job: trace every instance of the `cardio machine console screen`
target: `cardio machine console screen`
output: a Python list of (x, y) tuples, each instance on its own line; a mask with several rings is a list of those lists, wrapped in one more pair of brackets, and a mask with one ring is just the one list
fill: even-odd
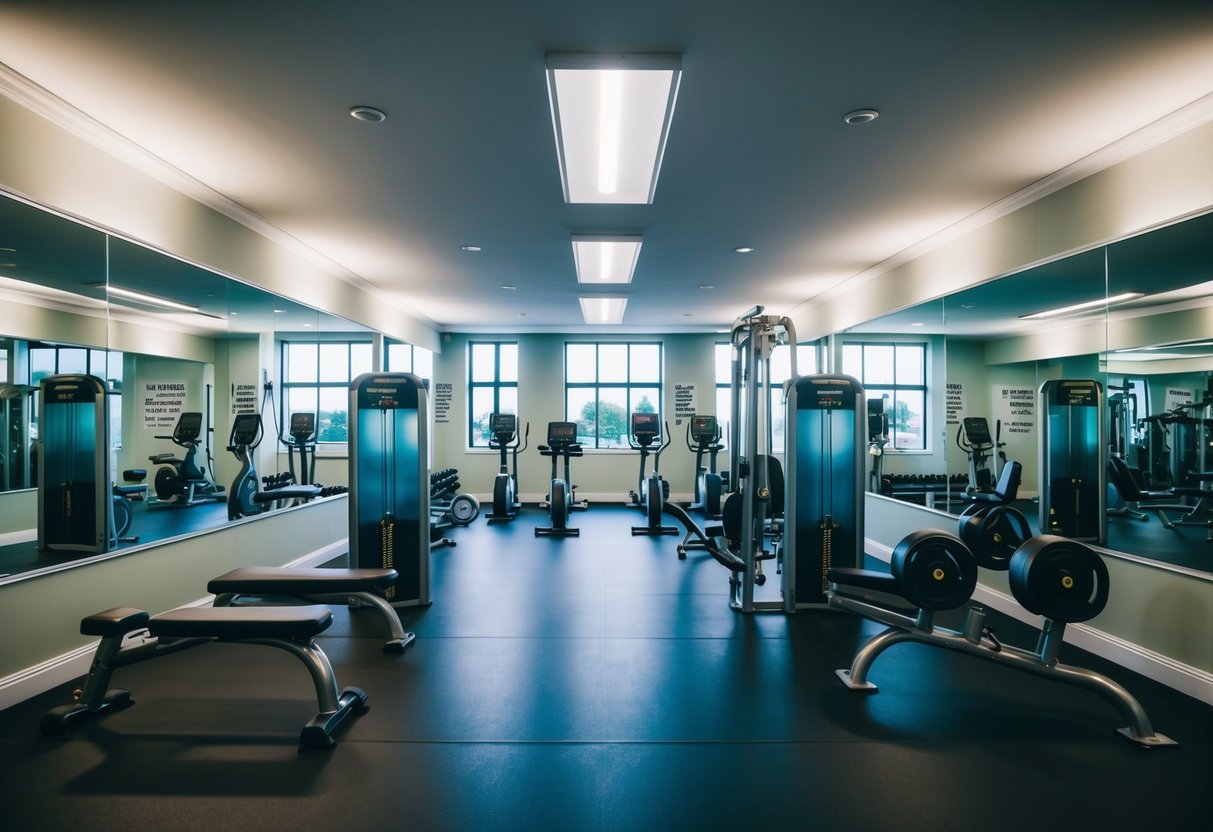
[(631, 414), (632, 434), (656, 434), (658, 431), (658, 415), (655, 413), (643, 413), (637, 412)]
[(694, 415), (691, 420), (691, 435), (694, 440), (714, 440), (716, 437), (717, 425), (717, 420), (715, 416), (707, 415)]
[(306, 440), (311, 438), (315, 433), (315, 424), (316, 418), (314, 412), (299, 412), (291, 414), (290, 427), (290, 435), (295, 438), (301, 440)]
[(963, 420), (963, 426), (965, 434), (969, 442), (974, 445), (991, 445), (993, 442), (990, 433), (987, 419), (983, 417), (965, 417)]
[(496, 413), (492, 415), (491, 428), (491, 432), (495, 434), (513, 434), (516, 430), (516, 417), (514, 414), (502, 413)]
[(249, 445), (255, 440), (261, 428), (261, 418), (259, 414), (253, 413), (242, 413), (235, 416), (232, 429), (230, 445)]
[(179, 417), (177, 424), (174, 431), (174, 437), (179, 440), (183, 440), (187, 441), (198, 438), (201, 432), (202, 422), (202, 412), (182, 412)]
[(576, 423), (570, 422), (550, 422), (548, 429), (548, 445), (566, 445), (575, 444), (577, 429)]

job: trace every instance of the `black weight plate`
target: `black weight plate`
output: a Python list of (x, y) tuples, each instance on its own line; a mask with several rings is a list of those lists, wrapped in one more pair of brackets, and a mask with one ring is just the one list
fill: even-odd
[(993, 504), (987, 503), (969, 503), (959, 515), (961, 519), (961, 526), (963, 527), (965, 519), (972, 516), (984, 514), (988, 510), (993, 507)]
[(992, 505), (986, 510), (962, 519), (959, 526), (961, 539), (972, 551), (981, 567), (997, 571), (1007, 571), (1012, 554), (1031, 536), (1031, 530), (1026, 517), (1019, 510), (1007, 505)]
[(915, 606), (928, 610), (944, 610), (959, 607), (969, 600), (976, 586), (978, 569), (974, 556), (959, 538), (944, 531), (925, 529), (913, 532), (902, 540), (893, 551), (891, 565), (900, 593)]
[(1076, 623), (1092, 619), (1105, 608), (1109, 592), (1109, 573), (1101, 557), (1089, 547), (1067, 538), (1051, 535), (1040, 535), (1025, 542), (1012, 557), (1009, 570), (1010, 589), (1019, 603), (1030, 612), (1059, 622)]

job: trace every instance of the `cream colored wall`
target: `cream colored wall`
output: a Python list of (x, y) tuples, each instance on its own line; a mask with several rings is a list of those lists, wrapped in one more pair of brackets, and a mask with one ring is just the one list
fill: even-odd
[(316, 261), (198, 201), (140, 170), (10, 98), (0, 96), (0, 124), (4, 125), (4, 140), (0, 145), (0, 188), (226, 275), (296, 301), (369, 326), (388, 335), (434, 350), (440, 349), (435, 327), (404, 308), (366, 290), (335, 264), (321, 268)]

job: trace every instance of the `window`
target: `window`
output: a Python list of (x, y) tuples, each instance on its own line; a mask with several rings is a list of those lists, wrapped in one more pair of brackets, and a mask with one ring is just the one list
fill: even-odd
[(468, 346), (469, 384), (469, 447), (488, 447), (491, 436), (491, 417), (495, 412), (518, 414), (518, 348), (516, 343), (484, 342), (472, 342)]
[(842, 371), (859, 379), (864, 385), (868, 399), (885, 399), (885, 413), (889, 420), (889, 446), (903, 450), (925, 450), (927, 433), (926, 414), (927, 389), (926, 384), (926, 344), (922, 343), (849, 343), (842, 346)]
[(353, 378), (373, 370), (372, 344), (368, 342), (311, 341), (282, 341), (282, 409), (279, 424), (288, 425), (291, 413), (312, 412), (316, 414), (317, 442), (340, 443), (348, 441), (348, 418), (349, 384)]
[(570, 342), (565, 345), (565, 362), (566, 420), (576, 422), (578, 426), (578, 440), (585, 448), (628, 448), (631, 412), (660, 412), (662, 381), (662, 345), (658, 343), (602, 343)]
[(387, 340), (386, 345), (386, 351), (384, 369), (388, 372), (401, 372), (412, 373), (422, 378), (428, 388), (428, 382), (432, 379), (433, 371), (433, 353), (429, 350), (411, 345), (403, 342)]

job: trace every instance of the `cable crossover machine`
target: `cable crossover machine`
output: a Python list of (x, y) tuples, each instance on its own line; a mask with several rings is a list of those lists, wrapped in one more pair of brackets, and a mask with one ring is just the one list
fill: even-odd
[[(732, 327), (732, 406), (729, 441), (734, 450), (729, 473), (736, 489), (725, 502), (722, 529), (727, 552), (713, 555), (731, 569), (731, 607), (743, 612), (794, 612), (801, 608), (827, 608), (828, 570), (832, 566), (859, 566), (863, 556), (863, 487), (866, 445), (866, 396), (859, 381), (843, 375), (797, 375), (795, 326), (788, 317), (765, 315), (759, 305), (741, 315)], [(791, 374), (782, 391), (785, 411), (783, 456), (787, 467), (787, 478), (773, 447), (771, 355), (781, 343), (789, 348)], [(766, 583), (761, 562), (774, 558), (782, 578), (779, 600), (756, 600), (754, 587)]]

